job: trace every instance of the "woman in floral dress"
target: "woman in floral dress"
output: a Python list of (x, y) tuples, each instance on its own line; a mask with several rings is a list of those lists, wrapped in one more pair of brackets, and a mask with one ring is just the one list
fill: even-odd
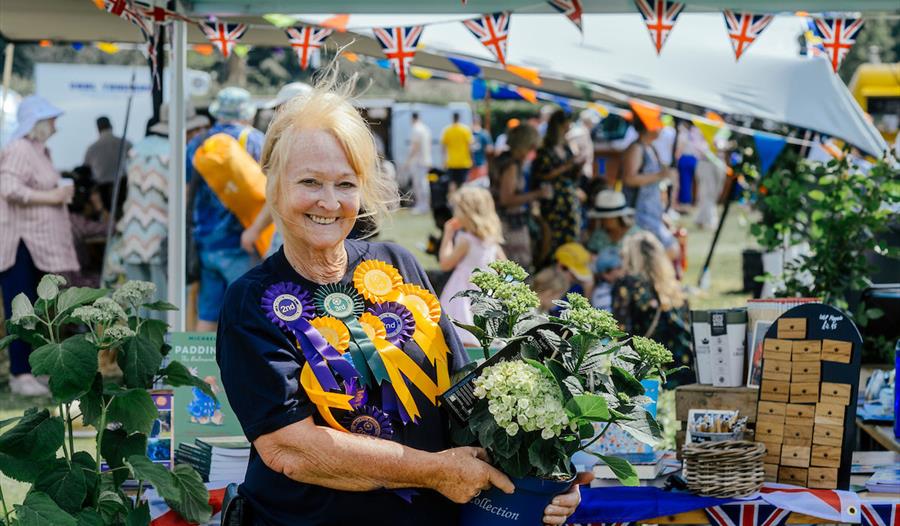
[(581, 167), (575, 160), (574, 154), (568, 145), (565, 136), (570, 124), (567, 115), (561, 110), (557, 110), (550, 118), (542, 146), (537, 152), (533, 165), (533, 173), (538, 183), (552, 185), (553, 193), (551, 198), (541, 200), (540, 206), (545, 236), (541, 244), (540, 254), (544, 263), (555, 252), (558, 247), (566, 243), (579, 241), (581, 224), (581, 204), (578, 194), (578, 186)]

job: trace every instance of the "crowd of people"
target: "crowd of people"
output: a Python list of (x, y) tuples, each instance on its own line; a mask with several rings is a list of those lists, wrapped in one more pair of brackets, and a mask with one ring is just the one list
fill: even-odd
[[(443, 225), (443, 235), (437, 253), (441, 270), (451, 273), (440, 302), (454, 318), (471, 325), (473, 317), (466, 299), (453, 295), (470, 287), (471, 272), (497, 259), (509, 258), (532, 272), (543, 310), (554, 315), (560, 310), (555, 302), (574, 292), (586, 296), (595, 307), (611, 311), (627, 332), (651, 337), (666, 344), (676, 356), (676, 365), (687, 366), (669, 379), (669, 387), (694, 381), (688, 324), (688, 304), (680, 277), (684, 267), (683, 233), (675, 219), (695, 208), (698, 228), (713, 228), (716, 223), (715, 207), (724, 182), (724, 163), (715, 157), (700, 132), (687, 123), (677, 125), (668, 117), (601, 118), (594, 110), (585, 110), (576, 116), (549, 105), (529, 122), (512, 119), (494, 142), (476, 119), (468, 131), (455, 114), (453, 123), (440, 134), (440, 143), (446, 153), (444, 164), (434, 163), (431, 171), (442, 171), (449, 180), (451, 216)], [(410, 159), (402, 167), (421, 166), (423, 143), (432, 133), (415, 116)], [(472, 336), (460, 328), (459, 336), (466, 345), (477, 345)], [(414, 212), (421, 213), (427, 209), (416, 190)], [(457, 163), (457, 160), (483, 158), (485, 170), (477, 170), (478, 162)], [(429, 172), (420, 168), (411, 175), (415, 189), (418, 178)], [(462, 143), (471, 153), (460, 152)]]
[[(472, 315), (464, 299), (453, 299), (454, 294), (469, 287), (470, 273), (496, 259), (509, 258), (531, 271), (545, 311), (558, 309), (553, 302), (572, 292), (584, 294), (597, 307), (613, 311), (626, 330), (668, 343), (684, 365), (690, 365), (686, 323), (687, 306), (680, 282), (682, 251), (672, 217), (696, 204), (698, 225), (715, 226), (715, 206), (724, 173), (699, 131), (682, 122), (677, 130), (667, 118), (645, 122), (635, 114), (628, 121), (614, 114), (604, 119), (591, 109), (574, 116), (559, 108), (547, 105), (532, 119), (510, 119), (494, 140), (476, 113), (468, 125), (457, 111), (443, 130), (432, 130), (413, 112), (406, 158), (395, 160), (399, 171), (408, 178), (411, 214), (430, 214), (436, 197), (447, 196), (448, 221), (437, 220), (444, 231), (436, 252), (440, 268), (450, 274), (440, 302), (454, 318), (470, 323)], [(53, 166), (46, 144), (62, 111), (38, 95), (23, 100), (14, 137), (0, 153), (0, 276), (5, 312), (10, 313), (12, 300), (20, 291), (33, 298), (41, 273), (63, 273), (75, 285), (96, 286), (119, 277), (155, 282), (160, 299), (167, 295), (168, 194), (172, 185), (169, 144), (169, 105), (162, 106), (158, 120), (148, 124), (145, 137), (133, 144), (115, 134), (107, 116), (96, 120), (98, 137), (85, 153), (83, 166), (62, 175)], [(294, 96), (309, 92), (309, 85), (287, 84), (275, 99), (258, 107), (246, 90), (235, 87), (222, 88), (208, 109), (212, 121), (188, 104), (186, 119), (189, 309), (197, 331), (215, 331), (227, 286), (282, 246), (283, 238), (265, 201), (265, 178), (259, 163), (264, 151), (264, 133), (252, 125), (267, 127), (278, 109)], [(30, 374), (27, 345), (16, 341), (10, 350), (12, 390), (25, 395), (47, 395), (47, 386)], [(440, 172), (446, 184), (444, 194), (433, 197), (434, 172)], [(351, 237), (372, 234), (362, 213)], [(110, 247), (104, 247), (111, 220), (114, 234)], [(461, 332), (464, 344), (476, 344), (467, 333)]]

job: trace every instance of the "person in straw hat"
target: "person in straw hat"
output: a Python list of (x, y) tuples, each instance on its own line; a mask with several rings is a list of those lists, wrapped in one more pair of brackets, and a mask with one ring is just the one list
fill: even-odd
[(627, 206), (624, 194), (613, 190), (603, 190), (597, 194), (593, 207), (587, 213), (590, 223), (589, 232), (585, 246), (592, 253), (599, 254), (609, 249), (620, 251), (624, 238), (639, 231), (639, 227), (633, 223), (634, 209)]

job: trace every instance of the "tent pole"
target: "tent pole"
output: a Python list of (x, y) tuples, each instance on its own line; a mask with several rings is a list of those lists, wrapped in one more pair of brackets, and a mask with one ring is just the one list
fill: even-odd
[(172, 58), (171, 62), (170, 103), (170, 123), (169, 138), (171, 155), (170, 160), (170, 172), (172, 176), (168, 202), (168, 301), (178, 307), (178, 311), (169, 311), (169, 323), (173, 332), (184, 332), (187, 304), (186, 298), (185, 241), (186, 208), (185, 203), (186, 185), (185, 136), (185, 81), (187, 34), (187, 27), (185, 21), (177, 20), (172, 23), (173, 36), (171, 48)]
[(2, 138), (2, 134), (5, 117), (5, 104), (9, 92), (14, 54), (14, 45), (12, 42), (8, 42), (5, 47), (4, 67), (2, 77), (2, 85), (3, 91), (1, 96), (0, 94), (0, 138)]

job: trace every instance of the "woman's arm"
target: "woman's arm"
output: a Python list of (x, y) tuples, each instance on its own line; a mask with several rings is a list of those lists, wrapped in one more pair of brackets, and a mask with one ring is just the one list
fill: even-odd
[(645, 174), (639, 174), (642, 154), (640, 147), (636, 141), (625, 151), (622, 170), (623, 175), (622, 180), (624, 185), (632, 187), (637, 187), (659, 182), (667, 178), (669, 173), (669, 169), (665, 167), (657, 173)]
[(485, 451), (479, 448), (463, 447), (432, 453), (411, 448), (395, 442), (356, 434), (346, 433), (316, 425), (309, 416), (303, 420), (257, 438), (253, 444), (266, 465), (271, 469), (297, 481), (344, 491), (370, 491), (383, 488), (427, 488), (435, 490), (457, 503), (467, 502), (480, 491), (495, 486), (510, 494), (515, 488), (507, 476), (487, 463)]
[(74, 186), (59, 187), (48, 190), (40, 190), (29, 187), (26, 183), (27, 178), (25, 174), (32, 168), (28, 166), (29, 160), (15, 147), (19, 145), (13, 145), (10, 151), (6, 152), (0, 159), (0, 195), (8, 201), (21, 205), (57, 205), (69, 202), (74, 194)]
[(541, 189), (528, 192), (517, 193), (517, 171), (515, 166), (511, 164), (503, 171), (500, 177), (499, 202), (500, 207), (505, 208), (515, 208), (538, 199), (545, 197), (545, 192)]

